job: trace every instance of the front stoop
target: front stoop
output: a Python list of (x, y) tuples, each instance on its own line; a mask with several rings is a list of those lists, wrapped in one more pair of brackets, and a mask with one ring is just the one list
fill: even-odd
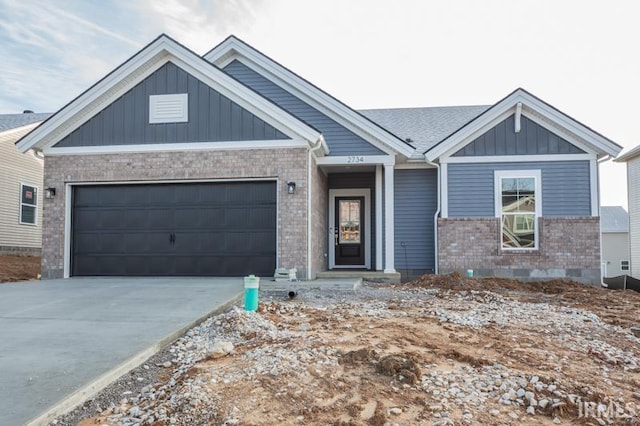
[(401, 283), (401, 276), (400, 272), (390, 273), (385, 273), (381, 271), (367, 271), (345, 270), (333, 270), (320, 272), (316, 275), (317, 280), (326, 279), (358, 278), (369, 281), (388, 283)]

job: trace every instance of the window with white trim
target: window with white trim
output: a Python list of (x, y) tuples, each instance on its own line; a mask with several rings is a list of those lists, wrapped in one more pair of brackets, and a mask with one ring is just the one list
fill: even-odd
[(533, 250), (538, 249), (538, 219), (541, 215), (541, 177), (540, 170), (499, 170), (494, 172), (495, 194), (495, 214), (501, 221), (501, 246), (503, 250)]
[(25, 184), (21, 184), (20, 199), (20, 224), (37, 225), (37, 199), (38, 189), (37, 187)]
[(630, 267), (629, 260), (621, 260), (620, 263), (620, 267), (621, 271), (629, 271), (630, 269)]

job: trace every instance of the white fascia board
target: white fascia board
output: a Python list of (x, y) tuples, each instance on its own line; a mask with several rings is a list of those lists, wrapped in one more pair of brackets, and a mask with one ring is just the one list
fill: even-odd
[(352, 156), (327, 156), (316, 159), (317, 165), (351, 165), (355, 166), (360, 165), (395, 165), (395, 157), (390, 155), (356, 155)]
[[(523, 104), (523, 114), (532, 120), (551, 131), (565, 138), (570, 142), (589, 153), (596, 153), (602, 155), (617, 155), (621, 148), (597, 133), (572, 119), (522, 90), (518, 90), (489, 109), (485, 113), (440, 144), (425, 153), (426, 160), (433, 161), (441, 157), (449, 156), (456, 152), (468, 143), (511, 115), (519, 102)], [(559, 128), (552, 128), (546, 123), (539, 119), (536, 114), (556, 124)], [(561, 132), (562, 128), (566, 132)]]
[(640, 145), (628, 151), (624, 154), (614, 160), (616, 162), (626, 162), (638, 156), (640, 156)]
[(42, 150), (45, 156), (78, 155), (108, 154), (125, 153), (166, 152), (195, 151), (237, 150), (262, 149), (299, 148), (308, 148), (308, 142), (301, 139), (285, 140), (243, 141), (203, 142), (152, 144), (119, 145), (99, 146), (59, 147), (49, 147)]
[(222, 69), (233, 60), (237, 60), (299, 97), (307, 103), (385, 152), (389, 152), (390, 149), (409, 158), (414, 153), (415, 149), (401, 141), (396, 137), (373, 123), (353, 110), (312, 85), (290, 71), (234, 38), (230, 38), (203, 57)]
[[(101, 96), (111, 90), (117, 91), (118, 83), (122, 83), (127, 77), (131, 75), (143, 65), (153, 66), (154, 60), (163, 55), (163, 49), (166, 45), (169, 39), (165, 37), (160, 37), (154, 42), (139, 52), (137, 54), (80, 96), (48, 119), (43, 125), (36, 129), (20, 141), (17, 145), (18, 149), (24, 152), (32, 148), (42, 148), (48, 141), (48, 136), (67, 122), (74, 116), (93, 103)], [(76, 129), (72, 128), (67, 134)]]
[(303, 138), (311, 144), (319, 140), (321, 133), (305, 124), (293, 116), (244, 86), (221, 71), (211, 66), (167, 37), (161, 37), (95, 86), (82, 95), (21, 141), (18, 147), (23, 152), (37, 145), (40, 148), (50, 148), (101, 110), (120, 96), (125, 93), (167, 62), (172, 62), (263, 120), (294, 139)]
[(506, 162), (511, 163), (532, 162), (567, 161), (577, 161), (584, 160), (589, 161), (598, 159), (596, 154), (546, 154), (544, 155), (512, 155), (490, 156), (447, 157), (440, 160), (440, 164), (462, 163), (499, 163)]

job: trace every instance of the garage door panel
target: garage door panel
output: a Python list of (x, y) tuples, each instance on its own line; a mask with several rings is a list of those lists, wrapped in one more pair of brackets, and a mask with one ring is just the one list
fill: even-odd
[(249, 274), (271, 275), (276, 265), (276, 186), (274, 182), (213, 183), (137, 185), (80, 186), (74, 188), (72, 222), (72, 275), (159, 276), (175, 275), (214, 276), (240, 276)]

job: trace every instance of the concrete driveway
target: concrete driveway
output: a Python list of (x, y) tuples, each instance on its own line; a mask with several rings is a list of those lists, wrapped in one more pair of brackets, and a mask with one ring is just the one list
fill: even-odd
[(9, 284), (0, 284), (0, 425), (20, 425), (38, 418), (55, 406), (71, 404), (70, 395), (74, 399), (90, 394), (106, 385), (117, 376), (141, 363), (169, 340), (173, 340), (186, 328), (232, 301), (243, 292), (242, 278), (71, 278), (73, 279)]

